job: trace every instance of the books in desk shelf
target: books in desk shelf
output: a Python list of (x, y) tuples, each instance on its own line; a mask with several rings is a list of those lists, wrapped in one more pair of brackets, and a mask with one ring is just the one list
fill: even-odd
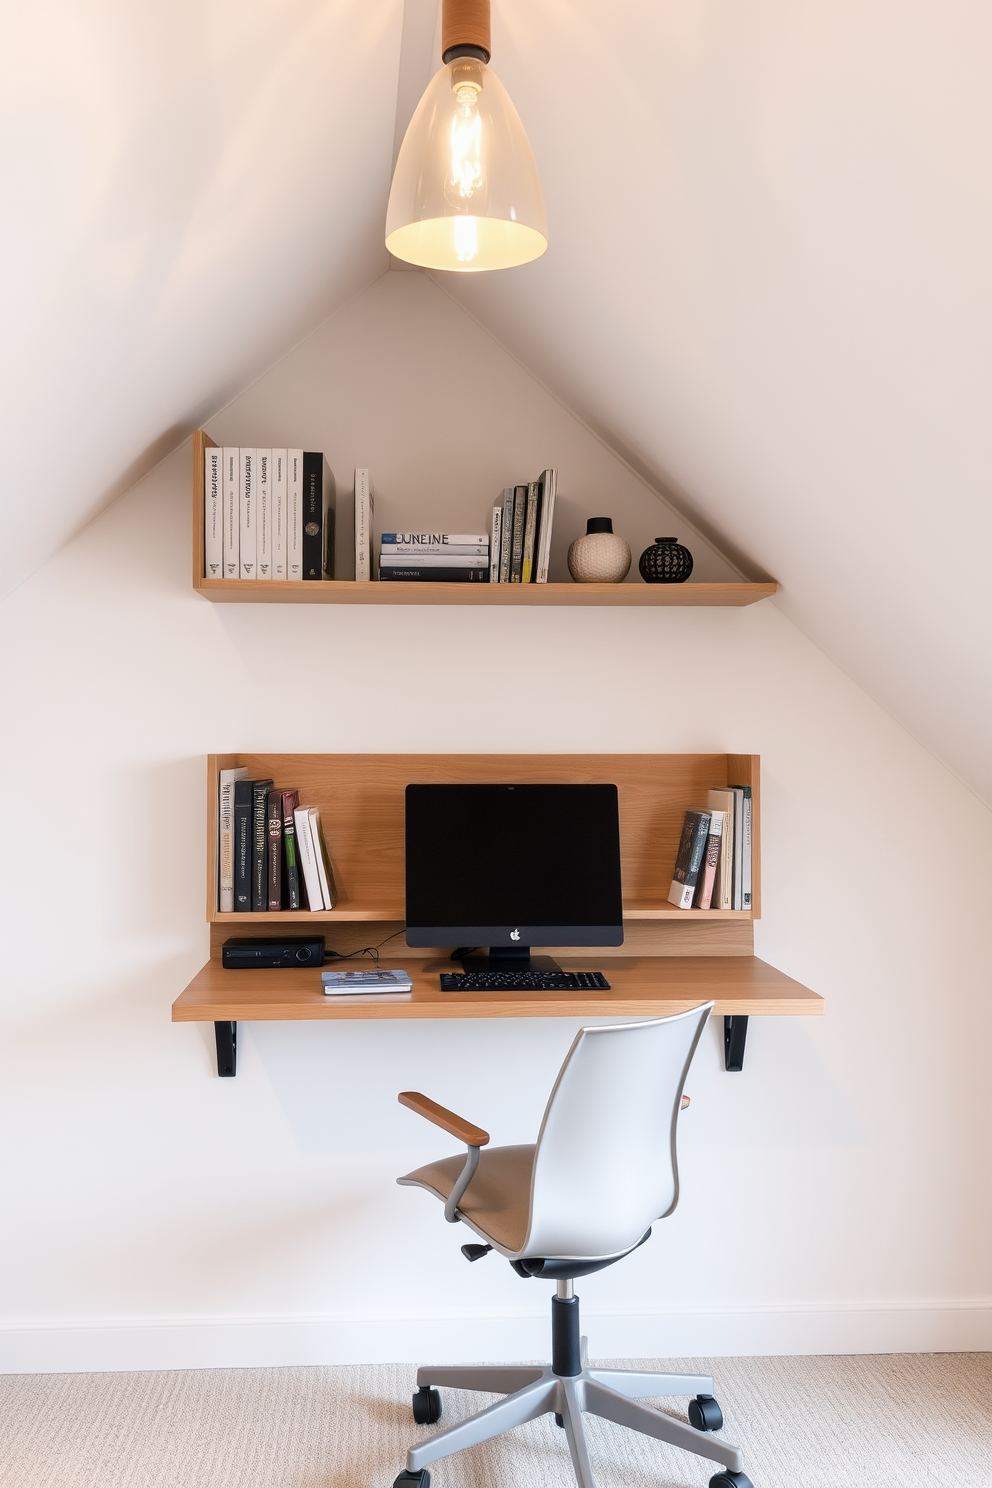
[(320, 577), (331, 568), (333, 522), (325, 507), (322, 453), (299, 450), (206, 446), (204, 456), (204, 577), (269, 581)]
[(668, 901), (683, 909), (751, 910), (753, 904), (752, 883), (752, 790), (749, 785), (709, 790), (705, 809), (692, 809), (686, 812)]
[(354, 493), (355, 511), (354, 516), (355, 538), (355, 582), (368, 582), (372, 576), (372, 527), (374, 516), (374, 499), (370, 488), (369, 470), (365, 468), (355, 468)]
[(408, 993), (412, 991), (412, 981), (404, 970), (375, 969), (369, 970), (326, 971), (321, 973), (323, 992), (328, 995), (341, 995), (395, 993)]
[(218, 906), (220, 913), (298, 910), (307, 906), (314, 911), (331, 910), (338, 899), (318, 807), (299, 806), (299, 792), (274, 785), (271, 779), (250, 780), (245, 767), (220, 770), (218, 812)]

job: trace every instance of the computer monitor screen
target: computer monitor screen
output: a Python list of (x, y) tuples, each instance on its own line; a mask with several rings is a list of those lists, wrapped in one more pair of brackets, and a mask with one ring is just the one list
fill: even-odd
[(489, 946), (492, 959), (537, 945), (615, 946), (623, 943), (618, 794), (613, 784), (524, 784), (412, 785), (406, 787), (406, 936), (409, 946)]

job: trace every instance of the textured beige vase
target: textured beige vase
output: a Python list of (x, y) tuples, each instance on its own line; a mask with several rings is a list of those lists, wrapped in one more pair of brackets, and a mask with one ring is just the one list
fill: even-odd
[(567, 556), (568, 568), (573, 580), (578, 583), (621, 583), (627, 574), (631, 563), (631, 549), (623, 538), (613, 533), (611, 518), (590, 518), (587, 523), (587, 533), (571, 543)]

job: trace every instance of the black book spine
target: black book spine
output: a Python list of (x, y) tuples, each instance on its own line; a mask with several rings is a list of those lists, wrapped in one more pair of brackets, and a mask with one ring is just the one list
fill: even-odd
[(267, 909), (267, 870), (266, 865), (267, 851), (267, 795), (272, 784), (271, 780), (253, 781), (251, 839), (251, 908), (255, 913)]
[(321, 580), (323, 576), (324, 546), (323, 539), (323, 457), (321, 453), (303, 452), (303, 576), (305, 580)]
[(297, 792), (284, 792), (282, 797), (283, 805), (283, 842), (285, 867), (284, 878), (286, 889), (287, 907), (291, 910), (301, 909), (299, 864), (297, 856), (294, 813), (298, 797)]
[(251, 910), (251, 880), (252, 796), (253, 782), (249, 780), (235, 781), (233, 815), (234, 837), (234, 907), (236, 912), (246, 912)]
[(268, 793), (267, 802), (267, 907), (270, 911), (282, 909), (282, 866), (283, 846), (282, 839), (283, 831), (282, 792), (273, 790)]
[(452, 566), (439, 566), (421, 567), (414, 563), (409, 566), (380, 568), (379, 579), (383, 582), (405, 582), (409, 581), (432, 582), (457, 582), (488, 583), (490, 579), (490, 568), (471, 568)]

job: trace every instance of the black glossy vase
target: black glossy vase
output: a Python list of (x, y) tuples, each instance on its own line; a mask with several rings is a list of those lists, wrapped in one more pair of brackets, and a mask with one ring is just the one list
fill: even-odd
[(689, 550), (672, 537), (660, 537), (644, 551), (639, 560), (639, 572), (646, 583), (682, 583), (688, 579), (693, 569), (693, 559)]

